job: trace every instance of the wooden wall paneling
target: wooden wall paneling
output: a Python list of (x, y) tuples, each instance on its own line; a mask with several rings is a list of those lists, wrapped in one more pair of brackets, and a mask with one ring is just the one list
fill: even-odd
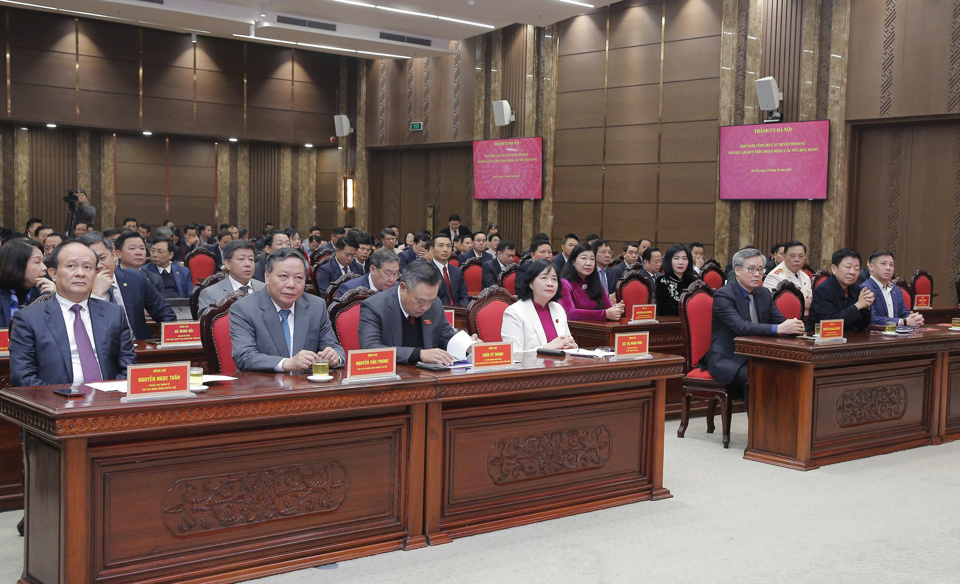
[(719, 127), (716, 121), (700, 121), (694, 122), (663, 124), (662, 129), (661, 162), (712, 162), (717, 160), (718, 154)]
[(521, 253), (523, 249), (521, 241), (526, 237), (532, 236), (534, 234), (524, 234), (522, 228), (522, 207), (523, 201), (519, 200), (502, 200), (499, 206), (499, 232), (501, 235), (501, 239), (507, 239), (514, 242), (517, 247), (517, 253)]
[(780, 108), (784, 121), (795, 121), (799, 119), (800, 76), (802, 10), (802, 0), (764, 0), (763, 7), (764, 14), (763, 21), (760, 76), (774, 76), (784, 96)]
[(528, 28), (524, 25), (514, 24), (503, 31), (503, 40), (502, 61), (500, 69), (500, 99), (507, 100), (515, 111), (515, 122), (500, 129), (502, 138), (523, 136), (523, 130), (525, 126), (525, 118), (527, 59), (526, 49)]
[[(216, 145), (213, 141), (174, 137), (169, 140), (168, 158), (169, 204), (170, 209), (169, 218), (179, 225), (202, 222), (214, 223), (215, 195), (217, 191), (216, 158)], [(232, 222), (225, 217), (223, 222)]]
[(603, 163), (603, 131), (598, 129), (576, 129), (574, 130), (557, 130), (555, 137), (556, 150), (555, 163), (556, 167), (572, 165), (594, 165)]
[(385, 95), (381, 90), (381, 97), (384, 101), (385, 113), (385, 139), (384, 144), (397, 145), (406, 143), (406, 138), (409, 132), (407, 121), (408, 88), (407, 81), (407, 60), (396, 59), (380, 61), (385, 64), (386, 77)]
[(713, 220), (715, 209), (713, 203), (698, 204), (676, 203), (667, 203), (660, 201), (659, 208), (656, 243), (664, 250), (670, 244), (680, 242), (687, 244), (695, 240), (713, 240)]
[(569, 166), (565, 167), (557, 167), (555, 171), (556, 185), (554, 193), (554, 203), (590, 202), (599, 204), (601, 200), (601, 192), (603, 188), (604, 170), (602, 166)]
[(604, 85), (604, 52), (599, 52), (562, 56), (558, 57), (558, 70), (557, 93), (594, 89), (602, 89)]
[(646, 124), (648, 125), (611, 127), (606, 129), (605, 161), (608, 164), (631, 164), (654, 163), (658, 162), (659, 128), (658, 124)]
[(646, 164), (613, 165), (609, 164), (604, 167), (604, 203), (623, 203), (630, 202), (657, 203), (658, 171), (658, 165), (654, 163)]
[(754, 245), (766, 254), (771, 248), (774, 243), (783, 243), (794, 239), (794, 216), (796, 203), (792, 201), (756, 201), (756, 208)]
[(429, 131), (424, 124), (423, 130), (415, 132), (409, 130), (411, 122), (424, 122), (425, 116), (425, 110), (429, 110), (429, 104), (424, 104), (424, 85), (428, 80), (426, 74), (428, 68), (427, 59), (413, 59), (408, 61), (407, 78), (407, 101), (406, 108), (407, 116), (404, 121), (404, 125), (406, 132), (406, 143), (411, 144), (423, 144), (429, 135)]
[[(601, 217), (602, 206), (591, 203), (568, 203), (554, 202), (554, 228), (551, 237), (551, 241), (556, 249), (560, 247), (564, 234), (572, 232), (582, 236), (597, 229), (602, 224)], [(629, 221), (628, 217), (623, 217), (623, 221)]]
[(166, 171), (166, 154), (165, 141), (159, 138), (125, 134), (118, 134), (116, 141), (116, 215), (121, 218), (132, 216), (144, 221), (150, 218), (156, 219), (165, 217), (167, 188)]
[(316, 220), (316, 224), (320, 226), (324, 233), (324, 238), (329, 238), (329, 231), (336, 225), (337, 207), (342, 204), (340, 198), (340, 186), (337, 181), (339, 160), (339, 151), (334, 148), (323, 148), (317, 150), (316, 177)]
[(902, 88), (900, 116), (936, 115), (950, 111), (947, 101), (951, 79), (956, 77), (951, 62), (956, 56), (960, 39), (952, 41), (954, 23), (957, 17), (953, 15), (957, 9), (955, 2), (916, 3), (902, 2), (899, 7), (903, 12), (902, 74)]
[(190, 35), (148, 28), (141, 28), (141, 35), (142, 40), (141, 55), (143, 63), (193, 69), (194, 65), (194, 53), (196, 46), (207, 42), (207, 37), (198, 37), (198, 43), (192, 43)]
[(658, 2), (645, 6), (639, 6), (626, 8), (621, 11), (615, 9), (623, 4), (611, 5), (611, 12), (609, 38), (609, 48), (612, 54), (614, 49), (633, 46), (653, 44), (659, 46), (662, 34), (662, 3)]
[[(627, 241), (636, 241), (641, 237), (647, 237), (652, 239), (657, 225), (657, 205), (644, 203), (609, 203), (605, 205), (604, 214), (603, 237), (607, 240), (621, 243)], [(582, 222), (578, 233), (584, 235), (591, 226), (600, 224)]]
[(659, 84), (647, 85), (615, 88), (607, 89), (606, 94), (607, 98), (605, 111), (607, 127), (646, 124), (657, 124), (659, 120), (660, 96), (660, 88)]
[(279, 212), (280, 206), (283, 146), (253, 143), (250, 146), (249, 165), (250, 187), (250, 202), (249, 221), (251, 225), (261, 226), (269, 221), (279, 226), (281, 219)]
[(719, 115), (719, 94), (720, 88), (717, 78), (669, 83), (665, 83), (663, 87), (663, 104), (662, 121), (665, 123), (683, 121), (710, 120), (717, 120)]
[(560, 56), (599, 51), (604, 51), (606, 46), (607, 26), (607, 17), (606, 10), (595, 13), (574, 17), (559, 24), (559, 52)]
[(665, 163), (660, 165), (660, 200), (666, 202), (691, 203), (708, 203), (716, 201), (718, 162), (703, 162), (701, 163)]
[(451, 214), (458, 214), (466, 222), (472, 200), (472, 167), (473, 159), (472, 148), (468, 146), (459, 148), (444, 148), (433, 151), (440, 157), (439, 166), (439, 173), (441, 200), (440, 206), (435, 212), (435, 229), (439, 230), (447, 226), (448, 218)]
[(109, 128), (131, 128), (140, 125), (140, 85), (139, 52), (130, 49), (140, 47), (140, 28), (77, 18), (77, 63), (76, 78), (79, 83), (79, 123), (90, 126)]
[(604, 106), (605, 94), (604, 90), (592, 90), (561, 93), (557, 95), (557, 111), (558, 129), (584, 128), (601, 128), (604, 124), (605, 110)]
[(719, 33), (721, 26), (722, 0), (688, 0), (680, 2), (664, 2), (664, 40), (668, 42), (672, 41), (715, 36)]
[[(56, 231), (63, 231), (67, 219), (68, 206), (62, 199), (68, 189), (76, 188), (77, 180), (77, 142), (76, 131), (61, 129), (38, 129), (29, 131), (29, 196), (30, 215), (41, 218)], [(9, 227), (18, 227), (9, 223)]]
[[(425, 92), (424, 97), (429, 103), (428, 117), (430, 122), (425, 126), (429, 134), (429, 142), (454, 142), (454, 86), (463, 78), (462, 57), (460, 61), (461, 70), (457, 71), (457, 56), (449, 56), (429, 59), (430, 63), (429, 72), (429, 82), (425, 79)], [(457, 105), (462, 104), (462, 86), (458, 90), (461, 98)], [(459, 79), (455, 82), (455, 75)]]
[(877, 118), (880, 114), (881, 63), (883, 59), (884, 2), (850, 2), (850, 29), (848, 51), (849, 61), (858, 65), (848, 68), (848, 78), (846, 108), (846, 117), (850, 120)]
[(664, 53), (663, 78), (664, 82), (692, 80), (718, 77), (718, 66), (720, 54), (720, 35), (695, 39), (665, 42), (663, 49)]
[[(401, 174), (401, 190), (399, 212), (399, 225), (402, 232), (418, 232), (426, 227), (425, 209), (429, 171), (429, 151), (421, 150), (404, 150), (400, 152), (402, 157)], [(405, 233), (401, 233), (401, 242)]]
[(659, 43), (655, 44), (623, 48), (609, 51), (607, 83), (609, 87), (619, 87), (635, 85), (659, 84), (661, 47)]

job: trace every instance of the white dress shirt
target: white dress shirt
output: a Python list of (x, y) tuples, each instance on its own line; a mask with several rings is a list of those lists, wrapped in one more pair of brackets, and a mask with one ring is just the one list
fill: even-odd
[(894, 311), (892, 297), (893, 284), (889, 282), (884, 286), (878, 279), (873, 276), (870, 277), (878, 286), (881, 292), (887, 308), (888, 317), (897, 319), (898, 325), (901, 324), (898, 316)]
[[(234, 292), (238, 291), (245, 286), (228, 274), (228, 279)], [(252, 285), (248, 282), (247, 286), (252, 292), (253, 288)]]
[(65, 324), (70, 348), (72, 371), (73, 369), (73, 384), (85, 383), (74, 331), (75, 316), (71, 309), (74, 304), (80, 304), (82, 308), (80, 312), (80, 317), (86, 331), (96, 356), (96, 347), (92, 327), (92, 323), (88, 308), (88, 299), (84, 299), (82, 302), (76, 303), (61, 296), (62, 295), (56, 294), (56, 298), (60, 306)]

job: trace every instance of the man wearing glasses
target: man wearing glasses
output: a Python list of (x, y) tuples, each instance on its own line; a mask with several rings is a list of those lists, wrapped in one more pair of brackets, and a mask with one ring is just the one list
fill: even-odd
[(802, 269), (805, 262), (806, 247), (802, 242), (794, 240), (785, 244), (784, 260), (773, 268), (766, 276), (762, 285), (773, 293), (782, 280), (788, 280), (795, 285), (803, 294), (805, 301), (805, 311), (809, 310), (812, 299), (813, 293), (810, 277)]
[(386, 290), (393, 286), (399, 278), (400, 272), (399, 260), (397, 254), (387, 248), (381, 248), (370, 256), (370, 271), (365, 277), (355, 278), (343, 283), (338, 289), (337, 294), (338, 298), (355, 288), (363, 286), (378, 292)]
[(764, 277), (764, 256), (758, 249), (747, 248), (737, 252), (733, 257), (734, 278), (714, 293), (711, 344), (700, 365), (708, 370), (716, 381), (726, 384), (733, 397), (740, 397), (741, 392), (746, 407), (749, 399), (747, 357), (735, 354), (734, 339), (740, 336), (766, 336), (804, 334), (804, 323), (798, 319), (785, 319), (772, 301), (771, 293), (761, 285)]

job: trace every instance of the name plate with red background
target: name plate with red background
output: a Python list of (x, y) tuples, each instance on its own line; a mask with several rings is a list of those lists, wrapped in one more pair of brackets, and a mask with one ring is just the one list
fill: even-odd
[(615, 335), (615, 341), (614, 346), (616, 359), (634, 359), (647, 358), (651, 357), (649, 350), (649, 332), (636, 332), (634, 333), (619, 333)]
[(497, 368), (512, 367), (512, 344), (508, 342), (506, 343), (493, 343), (477, 343), (472, 346), (472, 360), (474, 369)]
[(454, 327), (455, 313), (456, 312), (452, 309), (445, 309), (445, 316), (448, 322), (451, 327)]
[(350, 350), (347, 355), (347, 365), (345, 382), (351, 382), (389, 378), (399, 378), (396, 374), (396, 347), (369, 350)]
[(820, 321), (820, 342), (836, 342), (844, 340), (844, 321), (841, 319), (836, 319), (832, 320), (824, 320)]
[(178, 346), (197, 345), (201, 345), (200, 330), (200, 325), (198, 321), (180, 321), (178, 322), (167, 322), (161, 323), (161, 345), (165, 347), (169, 346), (173, 347)]
[(121, 400), (125, 402), (144, 400), (174, 398), (194, 397), (193, 393), (189, 391), (189, 362), (173, 362), (142, 365), (129, 365), (127, 369), (127, 396)]
[(0, 355), (6, 356), (9, 352), (9, 329), (0, 329)]
[(631, 322), (639, 322), (656, 321), (656, 304), (647, 304), (643, 305), (633, 305), (631, 312)]
[(922, 294), (914, 296), (914, 309), (931, 309), (931, 295), (927, 294)]

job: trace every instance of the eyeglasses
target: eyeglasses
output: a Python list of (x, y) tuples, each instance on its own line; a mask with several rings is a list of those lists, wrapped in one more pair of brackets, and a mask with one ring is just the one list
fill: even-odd
[(753, 266), (747, 266), (745, 268), (748, 274), (753, 275), (758, 274), (762, 275), (764, 274), (766, 270), (762, 267), (758, 268)]

